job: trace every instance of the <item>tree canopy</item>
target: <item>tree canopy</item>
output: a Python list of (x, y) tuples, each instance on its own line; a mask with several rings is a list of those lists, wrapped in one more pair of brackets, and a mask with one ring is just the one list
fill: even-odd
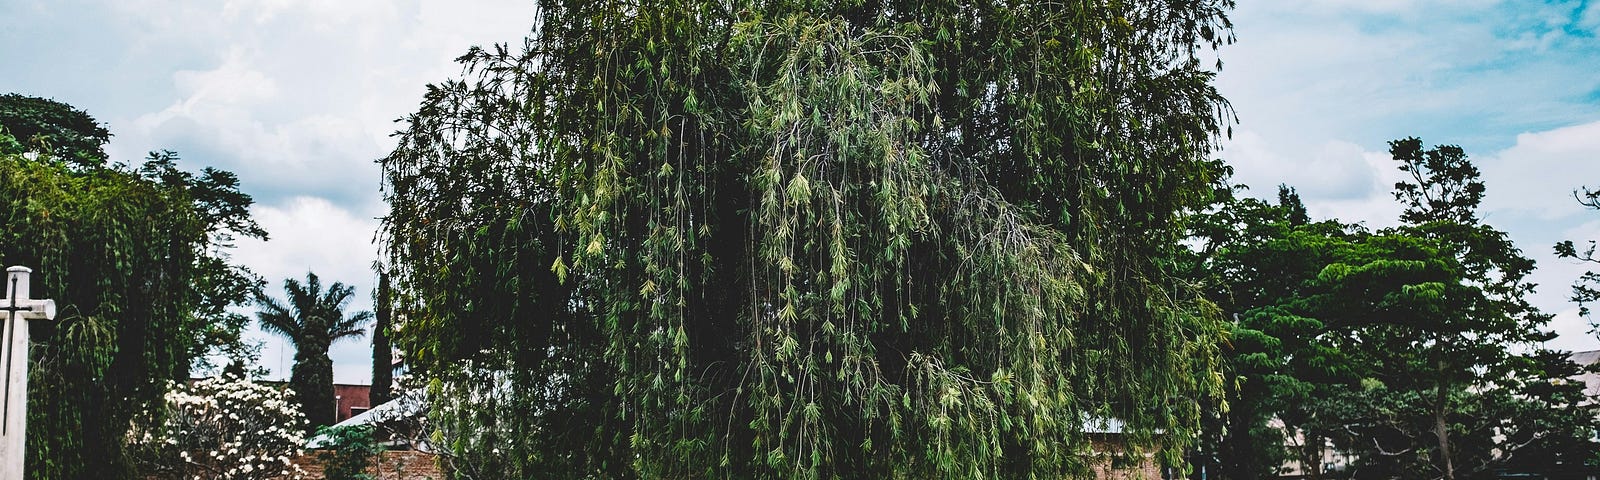
[(85, 167), (102, 166), (110, 157), (104, 152), (104, 144), (110, 140), (111, 133), (90, 115), (67, 104), (48, 99), (9, 93), (0, 96), (0, 125), (11, 137), (36, 151), (50, 150), (53, 158), (75, 165)]
[(473, 407), (436, 411), (440, 429), (463, 424), (453, 454), (505, 477), (1025, 478), (1085, 473), (1090, 460), (1087, 426), (1115, 418), (1133, 446), (1165, 445), (1172, 460), (1197, 433), (1200, 405), (1219, 396), (1218, 345), (1224, 332), (1216, 308), (1172, 271), (1185, 214), (1210, 204), (1228, 169), (1209, 155), (1232, 118), (1204, 51), (1229, 41), (1228, 1), (1051, 3), (938, 1), (746, 2), (647, 1), (629, 4), (541, 1), (533, 32), (520, 48), (471, 49), (463, 58), (465, 78), (431, 86), (418, 111), (406, 119), (397, 148), (382, 161), (389, 210), (381, 237), (396, 299), (397, 342), (413, 370), (435, 379), (436, 398), (473, 398)]
[[(1585, 410), (1581, 383), (1569, 379), (1580, 370), (1561, 353), (1539, 348), (1554, 335), (1545, 329), (1550, 318), (1525, 300), (1534, 287), (1523, 279), (1535, 266), (1502, 232), (1480, 221), (1476, 210), (1485, 193), (1477, 171), (1460, 147), (1445, 145), (1425, 150), (1418, 138), (1391, 141), (1391, 156), (1410, 178), (1395, 185), (1395, 197), (1404, 207), (1401, 226), (1374, 231), (1333, 221), (1310, 222), (1292, 189), (1283, 188), (1277, 206), (1249, 198), (1234, 202), (1195, 223), (1204, 247), (1197, 252), (1196, 277), (1208, 278), (1225, 310), (1236, 318), (1229, 365), (1235, 378), (1233, 409), (1218, 420), (1228, 431), (1213, 447), (1226, 478), (1256, 478), (1276, 474), (1284, 459), (1296, 460), (1310, 477), (1467, 478), (1498, 470), (1559, 475), (1575, 473), (1594, 449), (1595, 418)], [(1324, 471), (1325, 454), (1331, 446), (1349, 461), (1339, 472)]]
[[(156, 152), (139, 166), (73, 161), (99, 154), (105, 135), (87, 135), (91, 143), (24, 156), (24, 150), (34, 151), (8, 134), (0, 133), (0, 256), (0, 263), (34, 267), (35, 295), (56, 300), (61, 313), (56, 322), (36, 322), (30, 327), (35, 341), (30, 375), (27, 471), (30, 478), (133, 478), (123, 447), (131, 424), (158, 408), (168, 380), (187, 380), (191, 365), (216, 348), (239, 352), (239, 333), (247, 319), (226, 309), (247, 299), (258, 281), (246, 270), (229, 262), (226, 250), (234, 236), (266, 236), (247, 214), (251, 200), (231, 173), (207, 169), (198, 174), (180, 170), (172, 152)], [(88, 115), (59, 103), (30, 101), (23, 105), (46, 105), (48, 111), (70, 113), (73, 121), (49, 127), (71, 132), (96, 123)], [(17, 121), (0, 108), (0, 123), (10, 128)], [(48, 116), (23, 118), (25, 122), (51, 123)]]

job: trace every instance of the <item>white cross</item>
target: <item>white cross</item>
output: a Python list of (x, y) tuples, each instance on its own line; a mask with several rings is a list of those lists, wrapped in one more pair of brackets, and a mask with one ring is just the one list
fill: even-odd
[(49, 320), (55, 318), (56, 310), (53, 300), (30, 299), (30, 268), (15, 265), (7, 269), (7, 277), (4, 286), (6, 297), (0, 299), (0, 310), (6, 313), (0, 333), (0, 368), (4, 368), (3, 403), (0, 407), (0, 480), (23, 480), (26, 417), (29, 332), (27, 320)]

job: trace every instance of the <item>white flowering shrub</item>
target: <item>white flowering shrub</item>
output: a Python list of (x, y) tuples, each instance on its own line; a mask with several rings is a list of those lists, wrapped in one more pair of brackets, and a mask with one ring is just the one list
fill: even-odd
[(251, 480), (256, 479), (302, 479), (306, 473), (290, 460), (299, 456), (305, 443), (305, 421), (289, 391), (236, 377), (226, 376), (196, 381), (191, 385), (171, 384), (165, 397), (165, 411), (150, 425), (135, 429), (130, 440), (144, 476), (156, 478)]

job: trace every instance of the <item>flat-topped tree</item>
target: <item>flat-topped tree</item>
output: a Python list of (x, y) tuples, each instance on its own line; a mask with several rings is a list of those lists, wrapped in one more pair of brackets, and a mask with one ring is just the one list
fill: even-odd
[(286, 279), (283, 284), (288, 302), (281, 302), (263, 293), (257, 293), (257, 319), (264, 331), (281, 335), (292, 344), (296, 351), (290, 379), (290, 387), (295, 393), (311, 429), (334, 424), (336, 409), (333, 382), (332, 362), (328, 355), (330, 346), (341, 339), (358, 338), (364, 334), (364, 325), (373, 318), (370, 311), (359, 311), (347, 316), (344, 310), (354, 294), (354, 288), (336, 281), (325, 290), (318, 276), (308, 272), (304, 282), (294, 279)]

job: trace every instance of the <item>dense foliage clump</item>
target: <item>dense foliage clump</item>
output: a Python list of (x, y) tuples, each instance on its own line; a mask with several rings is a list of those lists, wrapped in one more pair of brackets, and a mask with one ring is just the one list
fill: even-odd
[(1496, 472), (1563, 478), (1582, 475), (1596, 450), (1595, 433), (1600, 424), (1585, 406), (1594, 401), (1575, 378), (1582, 370), (1563, 353), (1541, 348), (1554, 334), (1547, 329), (1551, 317), (1527, 303), (1534, 286), (1525, 279), (1535, 266), (1506, 235), (1478, 218), (1478, 207), (1486, 192), (1477, 169), (1459, 146), (1425, 148), (1418, 138), (1391, 141), (1391, 155), (1407, 178), (1395, 185), (1394, 196), (1404, 207), (1399, 226), (1375, 230), (1331, 220), (1312, 222), (1294, 190), (1281, 186), (1277, 204), (1243, 198), (1197, 219), (1196, 274), (1218, 289), (1212, 294), (1235, 321), (1230, 344), (1230, 411), (1215, 416), (1220, 435), (1205, 449), (1215, 457), (1200, 459), (1226, 478), (1271, 478), (1289, 461), (1305, 475), (1322, 478), (1475, 478)]
[(439, 429), (458, 432), (453, 455), (510, 479), (534, 476), (629, 478), (1052, 478), (1085, 472), (1092, 458), (1085, 425), (1118, 419), (1132, 447), (1164, 445), (1171, 460), (1196, 436), (1201, 405), (1220, 393), (1217, 346), (1223, 331), (1215, 308), (1172, 271), (1185, 213), (1208, 205), (1228, 171), (1209, 156), (1230, 118), (1202, 52), (1229, 40), (1228, 1), (1043, 4), (928, 1), (826, 2), (567, 2), (541, 1), (533, 32), (522, 48), (474, 49), (463, 57), (467, 78), (433, 86), (383, 163), (389, 212), (381, 238), (393, 277), (397, 338), (411, 368), (436, 380), (432, 398), (472, 402), (472, 409), (440, 407)]
[[(31, 322), (34, 344), (31, 352), (26, 473), (32, 478), (131, 478), (131, 464), (124, 448), (130, 426), (157, 411), (168, 381), (187, 379), (191, 366), (202, 363), (207, 353), (244, 354), (239, 335), (248, 318), (227, 309), (247, 299), (259, 282), (249, 271), (230, 263), (226, 253), (237, 235), (264, 238), (266, 233), (247, 215), (252, 198), (240, 191), (238, 179), (231, 173), (207, 168), (195, 173), (179, 169), (173, 152), (154, 152), (142, 165), (106, 164), (100, 150), (106, 137), (89, 116), (61, 103), (9, 94), (0, 98), (0, 126), (31, 125), (52, 133), (26, 144), (0, 131), (0, 264), (32, 266), (35, 297), (54, 299), (61, 309), (56, 322)], [(91, 141), (87, 144), (61, 141), (68, 137)], [(51, 127), (52, 118), (69, 123)]]

